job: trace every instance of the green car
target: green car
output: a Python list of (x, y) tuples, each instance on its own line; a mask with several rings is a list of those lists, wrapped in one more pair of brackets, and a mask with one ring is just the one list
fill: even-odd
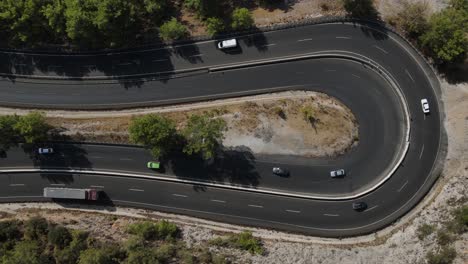
[(160, 167), (160, 162), (150, 161), (147, 164), (147, 168), (152, 169), (159, 169)]

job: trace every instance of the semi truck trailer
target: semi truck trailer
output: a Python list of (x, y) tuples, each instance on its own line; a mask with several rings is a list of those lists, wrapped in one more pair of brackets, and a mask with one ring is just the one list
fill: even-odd
[(83, 189), (67, 188), (63, 188), (45, 187), (43, 195), (47, 198), (69, 199), (88, 200), (98, 200), (99, 198), (99, 191), (95, 189)]

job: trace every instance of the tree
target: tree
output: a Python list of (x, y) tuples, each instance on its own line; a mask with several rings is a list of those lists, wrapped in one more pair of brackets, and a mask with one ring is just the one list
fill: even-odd
[(180, 39), (186, 36), (188, 32), (186, 27), (184, 25), (177, 21), (177, 19), (173, 17), (168, 21), (161, 25), (160, 30), (160, 35), (163, 40), (167, 41)]
[(31, 218), (25, 222), (24, 227), (24, 237), (29, 240), (38, 240), (45, 241), (47, 237), (48, 231), (48, 223), (46, 219), (41, 217), (33, 217)]
[(209, 159), (213, 157), (217, 148), (224, 137), (223, 133), (226, 128), (226, 123), (223, 119), (217, 118), (213, 119), (206, 115), (192, 115), (189, 119), (187, 124), (182, 133), (186, 140), (188, 144), (184, 147), (183, 151), (188, 154), (191, 155), (195, 153), (201, 153), (205, 159)]
[(232, 16), (232, 22), (231, 26), (234, 30), (238, 30), (247, 29), (253, 26), (254, 22), (254, 21), (248, 9), (246, 8), (237, 8), (233, 11)]
[(379, 16), (376, 10), (373, 5), (373, 1), (371, 0), (344, 0), (344, 8), (348, 14), (349, 15), (353, 17), (360, 18), (366, 18), (375, 19)]
[(28, 114), (19, 118), (19, 120), (14, 126), (15, 131), (21, 135), (26, 143), (34, 143), (46, 140), (48, 138), (48, 134), (52, 127), (46, 123), (44, 115), (38, 112), (32, 112)]
[(0, 116), (0, 150), (7, 150), (17, 142), (19, 138), (18, 137), (16, 132), (14, 128), (16, 124), (19, 120), (19, 117), (15, 115), (8, 115), (6, 116)]
[(166, 154), (171, 147), (174, 140), (174, 136), (176, 133), (176, 129), (174, 123), (170, 120), (161, 116), (152, 114), (139, 117), (134, 119), (130, 125), (129, 129), (130, 139), (133, 143), (142, 144), (148, 147), (151, 151), (154, 157), (158, 158)]
[(82, 251), (79, 258), (78, 264), (116, 264), (121, 263), (123, 256), (123, 252), (116, 246), (111, 244), (106, 246), (105, 248), (92, 248)]
[(193, 11), (195, 11), (198, 16), (202, 18), (222, 15), (222, 7), (224, 3), (224, 0), (185, 0), (184, 2), (185, 6)]
[(217, 33), (222, 32), (225, 28), (225, 26), (223, 20), (219, 18), (213, 17), (209, 17), (211, 18), (206, 19), (205, 23), (207, 28), (207, 31), (210, 36), (216, 35)]
[(466, 54), (468, 49), (468, 6), (460, 1), (450, 1), (451, 5), (447, 8), (432, 16), (429, 21), (429, 30), (419, 38), (423, 47), (438, 63), (452, 63), (462, 61), (466, 58)]
[(2, 260), (2, 264), (41, 264), (40, 257), (40, 248), (36, 241), (21, 241), (15, 245), (14, 250), (9, 252), (3, 256)]
[(127, 258), (125, 263), (128, 264), (148, 264), (159, 263), (159, 261), (158, 257), (152, 250), (144, 249), (140, 249), (138, 250), (130, 251)]

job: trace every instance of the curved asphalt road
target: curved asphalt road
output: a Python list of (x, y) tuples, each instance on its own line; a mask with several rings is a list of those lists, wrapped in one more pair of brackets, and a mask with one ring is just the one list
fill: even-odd
[[(73, 186), (102, 186), (113, 201), (138, 206), (162, 209), (232, 222), (278, 228), (328, 236), (343, 236), (372, 231), (389, 223), (406, 211), (422, 197), (421, 187), (432, 182), (428, 181), (438, 153), (440, 133), (440, 122), (436, 95), (425, 71), (421, 67), (422, 61), (392, 33), (380, 34), (370, 28), (347, 24), (326, 24), (267, 33), (250, 47), (242, 43), (242, 53), (219, 55), (210, 42), (188, 47), (192, 50), (203, 51), (201, 61), (172, 59), (171, 64), (177, 69), (184, 68), (184, 62), (197, 67), (219, 65), (229, 62), (276, 57), (315, 51), (336, 50), (352, 52), (367, 56), (381, 65), (394, 77), (402, 88), (410, 108), (411, 120), (410, 149), (402, 165), (382, 187), (360, 199), (368, 202), (369, 208), (363, 213), (354, 212), (350, 207), (351, 201), (314, 201), (208, 188), (200, 188), (172, 183), (113, 177), (68, 175), (66, 184)], [(286, 189), (295, 192), (312, 192), (330, 195), (354, 192), (374, 181), (384, 166), (393, 158), (395, 146), (401, 142), (401, 110), (393, 90), (376, 74), (362, 65), (346, 60), (329, 58), (303, 61), (193, 76), (163, 81), (120, 83), (87, 81), (85, 86), (77, 86), (67, 81), (53, 84), (5, 81), (0, 87), (0, 95), (5, 102), (16, 104), (42, 104), (49, 107), (58, 106), (72, 107), (78, 103), (83, 107), (91, 107), (95, 104), (122, 104), (149, 101), (168, 103), (183, 97), (187, 100), (199, 100), (207, 96), (233, 96), (240, 92), (263, 92), (267, 89), (307, 89), (323, 91), (340, 99), (353, 110), (360, 124), (360, 144), (356, 150), (337, 160), (310, 161), (281, 156), (268, 158), (268, 162), (255, 161), (257, 182), (240, 183), (271, 189)], [(8, 196), (24, 197), (40, 195), (42, 188), (50, 184), (50, 180), (61, 181), (61, 175), (9, 174), (1, 185), (4, 199)], [(1, 167), (23, 167), (32, 165), (42, 167), (82, 167), (81, 162), (74, 166), (67, 157), (60, 162), (25, 159), (20, 152), (11, 151), (1, 162)], [(46, 57), (41, 55), (9, 54), (11, 61), (17, 61), (17, 55), (27, 61), (54, 60), (54, 64), (63, 63), (63, 68), (76, 67), (84, 59), (102, 61), (90, 56), (58, 56)], [(134, 168), (136, 172), (147, 159), (130, 162), (99, 161), (88, 152), (82, 162), (88, 162), (86, 167), (103, 168)], [(270, 173), (273, 162), (291, 164), (292, 177), (288, 179), (274, 178)], [(160, 53), (161, 49), (153, 51), (107, 55), (111, 58), (137, 58), (144, 60)], [(338, 167), (348, 169), (350, 176), (338, 181), (332, 181), (327, 177), (329, 169)], [(433, 115), (423, 116), (419, 102), (421, 98), (428, 98)], [(136, 70), (124, 74), (142, 73), (146, 66), (131, 68)], [(28, 72), (35, 75), (54, 74), (34, 70)], [(98, 70), (89, 75), (100, 76), (108, 72)], [(123, 151), (110, 150), (112, 157)], [(124, 155), (118, 159), (134, 159)], [(116, 70), (112, 74), (123, 74)], [(177, 172), (171, 165), (169, 170)]]

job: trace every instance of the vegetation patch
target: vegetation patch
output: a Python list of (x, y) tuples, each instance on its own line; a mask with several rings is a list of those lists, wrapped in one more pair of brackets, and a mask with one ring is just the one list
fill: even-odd
[(220, 237), (210, 240), (210, 244), (214, 246), (223, 247), (228, 247), (235, 248), (248, 251), (253, 254), (264, 254), (264, 248), (260, 239), (254, 237), (250, 231), (246, 231), (239, 233), (230, 235), (226, 237)]

